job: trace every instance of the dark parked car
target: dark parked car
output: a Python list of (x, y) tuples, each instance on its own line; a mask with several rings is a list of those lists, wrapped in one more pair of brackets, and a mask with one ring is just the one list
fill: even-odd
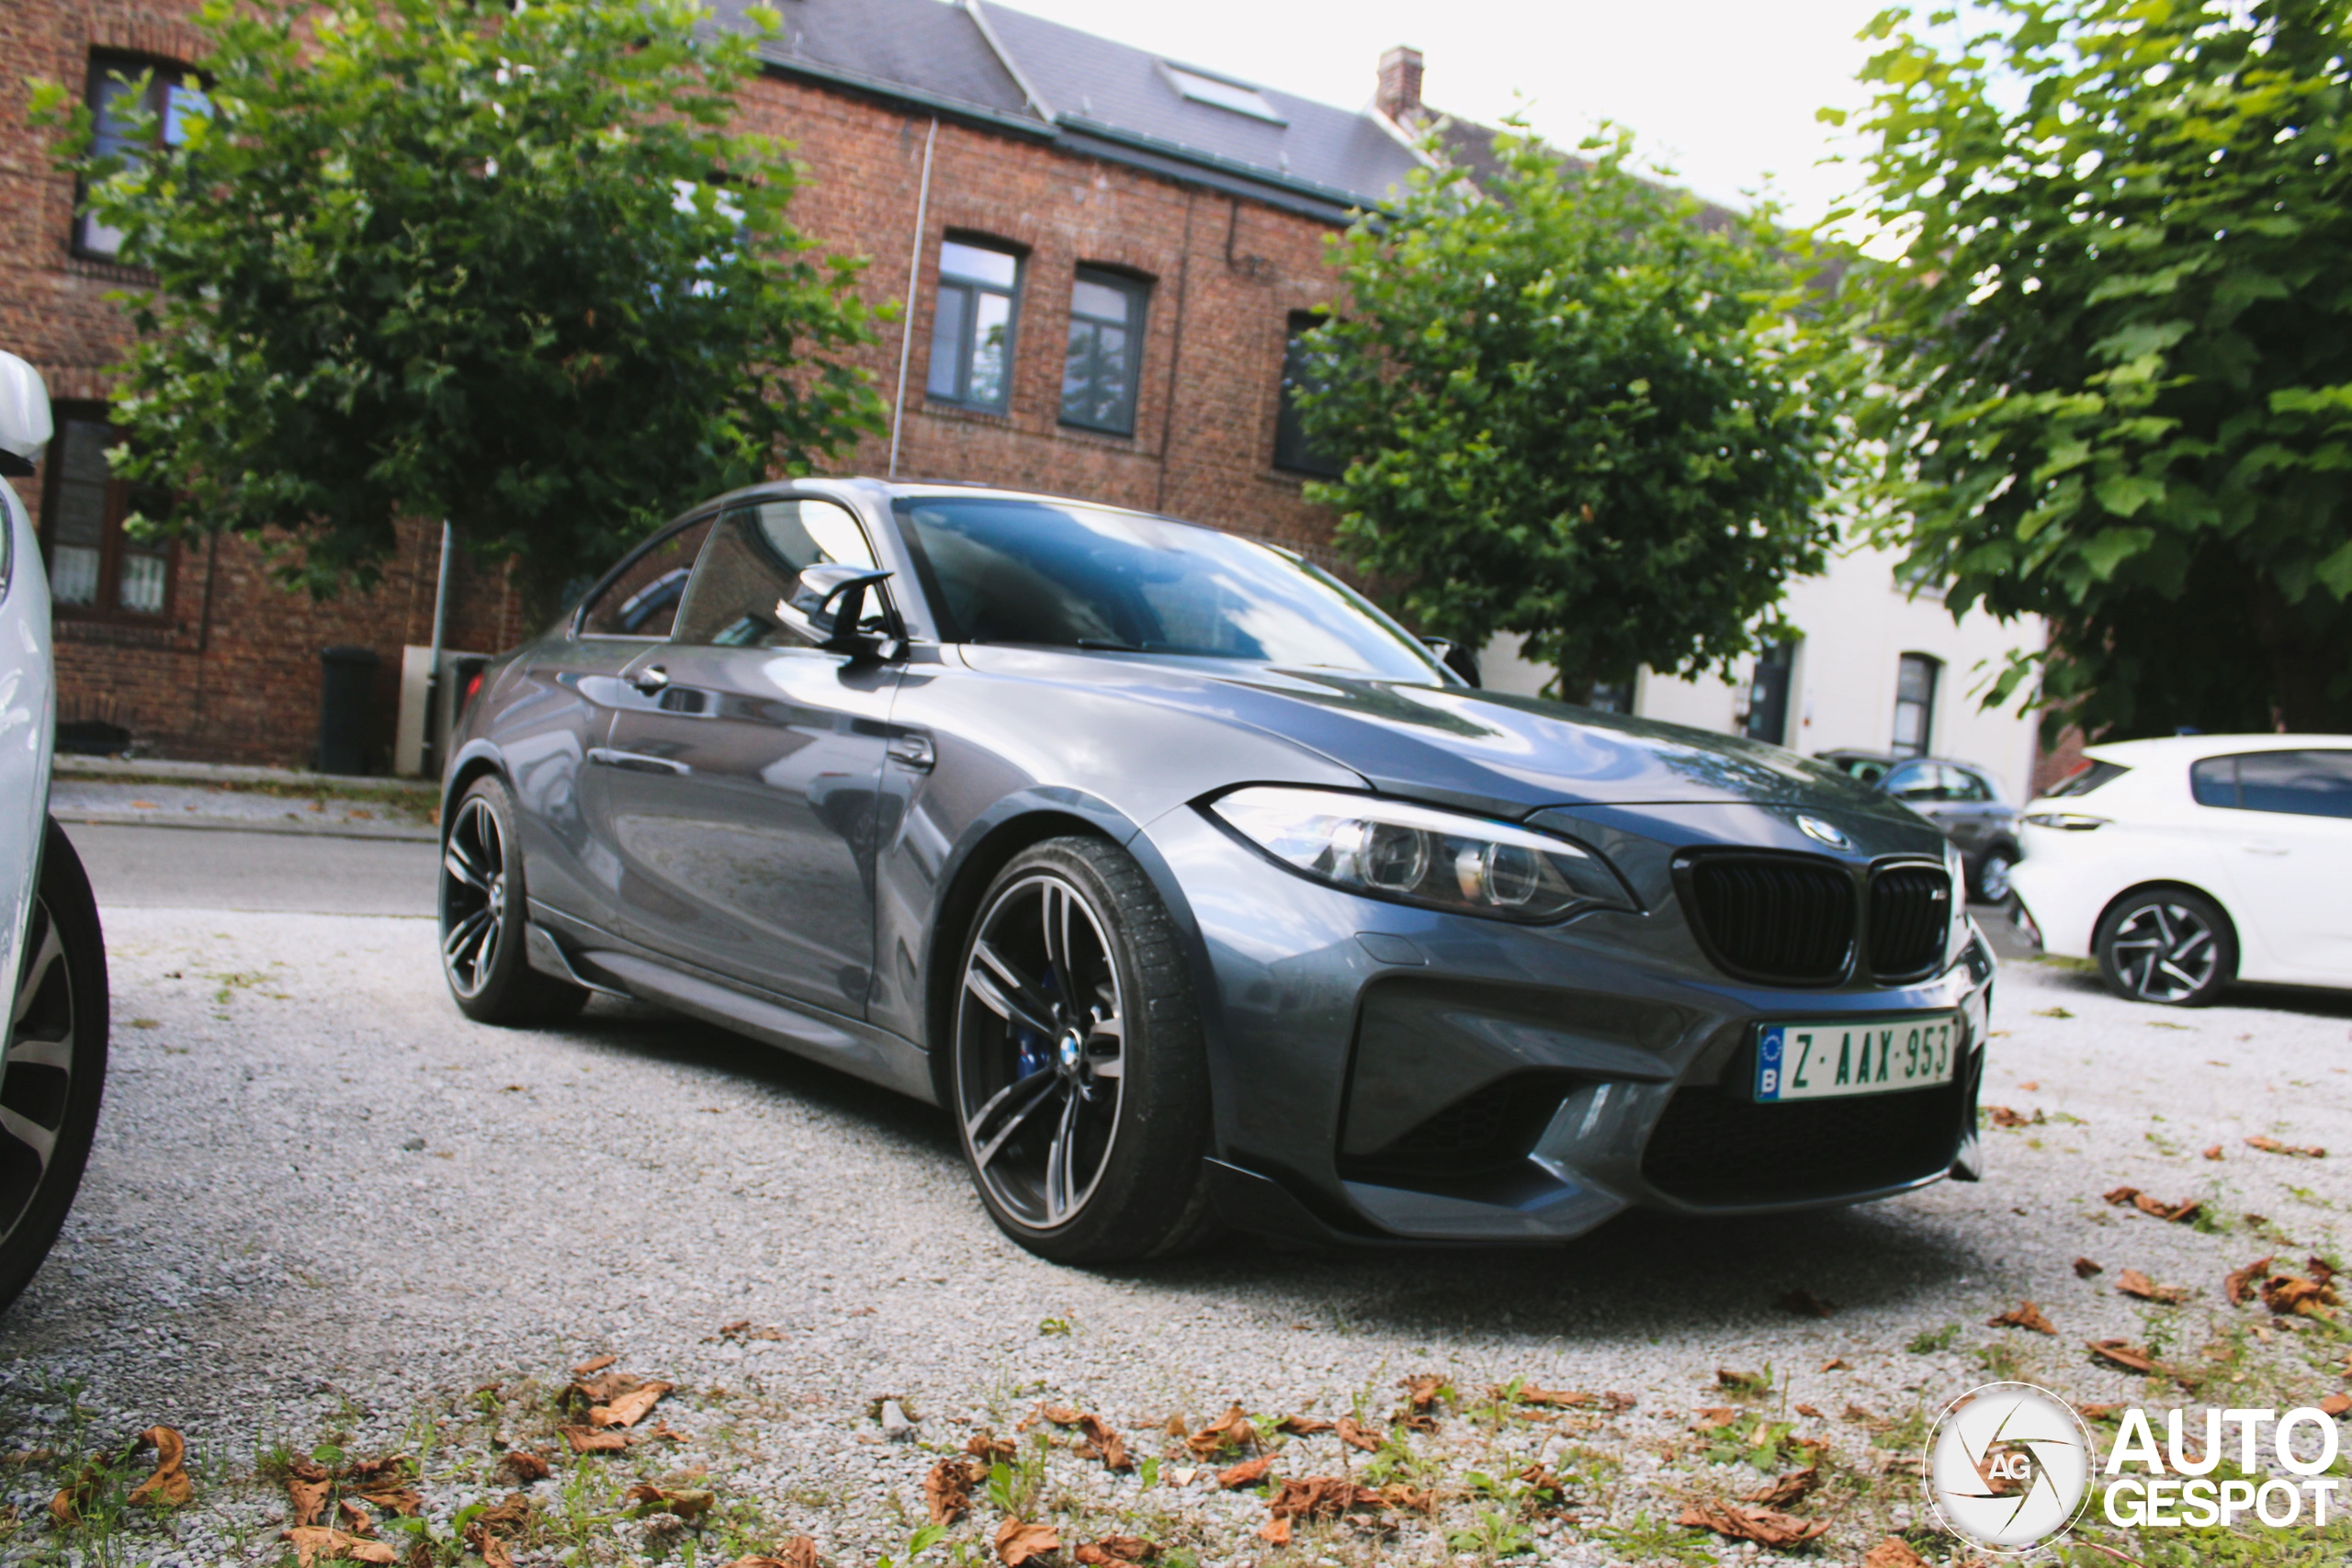
[(1945, 759), (1904, 757), (1858, 750), (1830, 750), (1816, 755), (1866, 784), (1874, 785), (1931, 820), (1960, 850), (1973, 893), (1985, 902), (2001, 903), (2011, 896), (2011, 873), (2023, 857), (2018, 829), (2021, 809), (2006, 802), (1991, 774), (1977, 765)]
[(1218, 1222), (1321, 1239), (1565, 1239), (1636, 1203), (1688, 1213), (1751, 1213), (1877, 1198), (1976, 1169), (1975, 1110), (1993, 961), (1952, 891), (1957, 859), (1925, 823), (1840, 773), (1768, 746), (1475, 689), (1359, 596), (1298, 557), (1206, 528), (1081, 502), (967, 488), (807, 479), (738, 492), (697, 509), (616, 566), (561, 626), (495, 666), (456, 737), (447, 783), (442, 953), (459, 1006), (483, 1021), (560, 1020), (595, 988), (647, 998), (840, 1066), (948, 1109), (987, 1209), (1013, 1239), (1047, 1258), (1091, 1262), (1172, 1252)]

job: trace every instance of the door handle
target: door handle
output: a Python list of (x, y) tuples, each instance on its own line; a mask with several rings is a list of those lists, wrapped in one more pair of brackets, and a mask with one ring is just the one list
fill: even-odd
[(888, 754), (891, 760), (912, 771), (930, 772), (935, 764), (935, 753), (931, 739), (922, 734), (905, 734), (893, 739), (888, 744)]
[(604, 747), (592, 747), (586, 750), (586, 759), (592, 763), (630, 771), (684, 776), (693, 772), (692, 766), (670, 759)]
[(669, 685), (670, 678), (662, 666), (653, 664), (628, 677), (628, 683), (640, 692), (649, 695), (660, 693)]
[(2248, 853), (2268, 856), (2285, 856), (2290, 852), (2289, 846), (2270, 843), (2253, 842), (2242, 844), (2242, 848)]

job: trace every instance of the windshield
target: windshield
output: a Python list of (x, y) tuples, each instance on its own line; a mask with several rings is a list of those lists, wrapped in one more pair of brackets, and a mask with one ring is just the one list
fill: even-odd
[(998, 497), (925, 496), (899, 499), (897, 514), (947, 641), (1021, 644), (1243, 660), (1292, 668), (1332, 669), (1434, 685), (1448, 679), (1425, 649), (1359, 596), (1306, 562), (1214, 529), (1074, 503)]

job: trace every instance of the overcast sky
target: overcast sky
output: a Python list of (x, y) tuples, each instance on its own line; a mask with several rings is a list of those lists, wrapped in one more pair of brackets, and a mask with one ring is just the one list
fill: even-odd
[(1425, 102), (1437, 109), (1492, 123), (1525, 96), (1532, 125), (1551, 140), (1572, 143), (1601, 118), (1624, 122), (1699, 195), (1731, 202), (1770, 175), (1792, 221), (1816, 220), (1851, 184), (1846, 169), (1817, 166), (1833, 133), (1814, 119), (1819, 107), (1858, 107), (1865, 99), (1854, 79), (1869, 51), (1853, 37), (1883, 6), (1876, 0), (1006, 0), (1014, 8), (1295, 94), (1352, 108), (1370, 101), (1381, 53), (1402, 42), (1426, 56)]

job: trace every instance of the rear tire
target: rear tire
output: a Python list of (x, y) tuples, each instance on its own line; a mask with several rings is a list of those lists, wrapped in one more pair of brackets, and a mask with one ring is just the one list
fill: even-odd
[(0, 1307), (11, 1303), (30, 1281), (59, 1235), (82, 1179), (98, 1120), (108, 1039), (108, 986), (103, 936), (95, 900), (77, 855), (54, 820), (46, 823), (40, 874), (19, 972), (12, 980), (5, 1058), (0, 1060)]
[(2213, 1001), (2234, 975), (2238, 955), (2230, 922), (2218, 906), (2202, 895), (2180, 888), (2154, 888), (2128, 895), (2105, 914), (2096, 932), (2095, 950), (2103, 979), (2111, 992), (2123, 999), (2181, 1007), (2202, 1006)]
[(579, 1012), (590, 995), (584, 987), (533, 970), (526, 956), (527, 894), (513, 797), (502, 778), (488, 774), (469, 787), (453, 811), (443, 839), (444, 857), (439, 900), (441, 963), (454, 999), (468, 1018), (499, 1026), (564, 1022)]
[(1089, 837), (1046, 840), (1018, 855), (993, 879), (966, 939), (954, 1026), (950, 1105), (978, 1194), (1001, 1230), (1027, 1250), (1059, 1263), (1101, 1265), (1168, 1256), (1197, 1245), (1215, 1231), (1206, 1178), (1211, 1117), (1204, 1042), (1191, 975), (1172, 922), (1139, 865), (1119, 847)]

